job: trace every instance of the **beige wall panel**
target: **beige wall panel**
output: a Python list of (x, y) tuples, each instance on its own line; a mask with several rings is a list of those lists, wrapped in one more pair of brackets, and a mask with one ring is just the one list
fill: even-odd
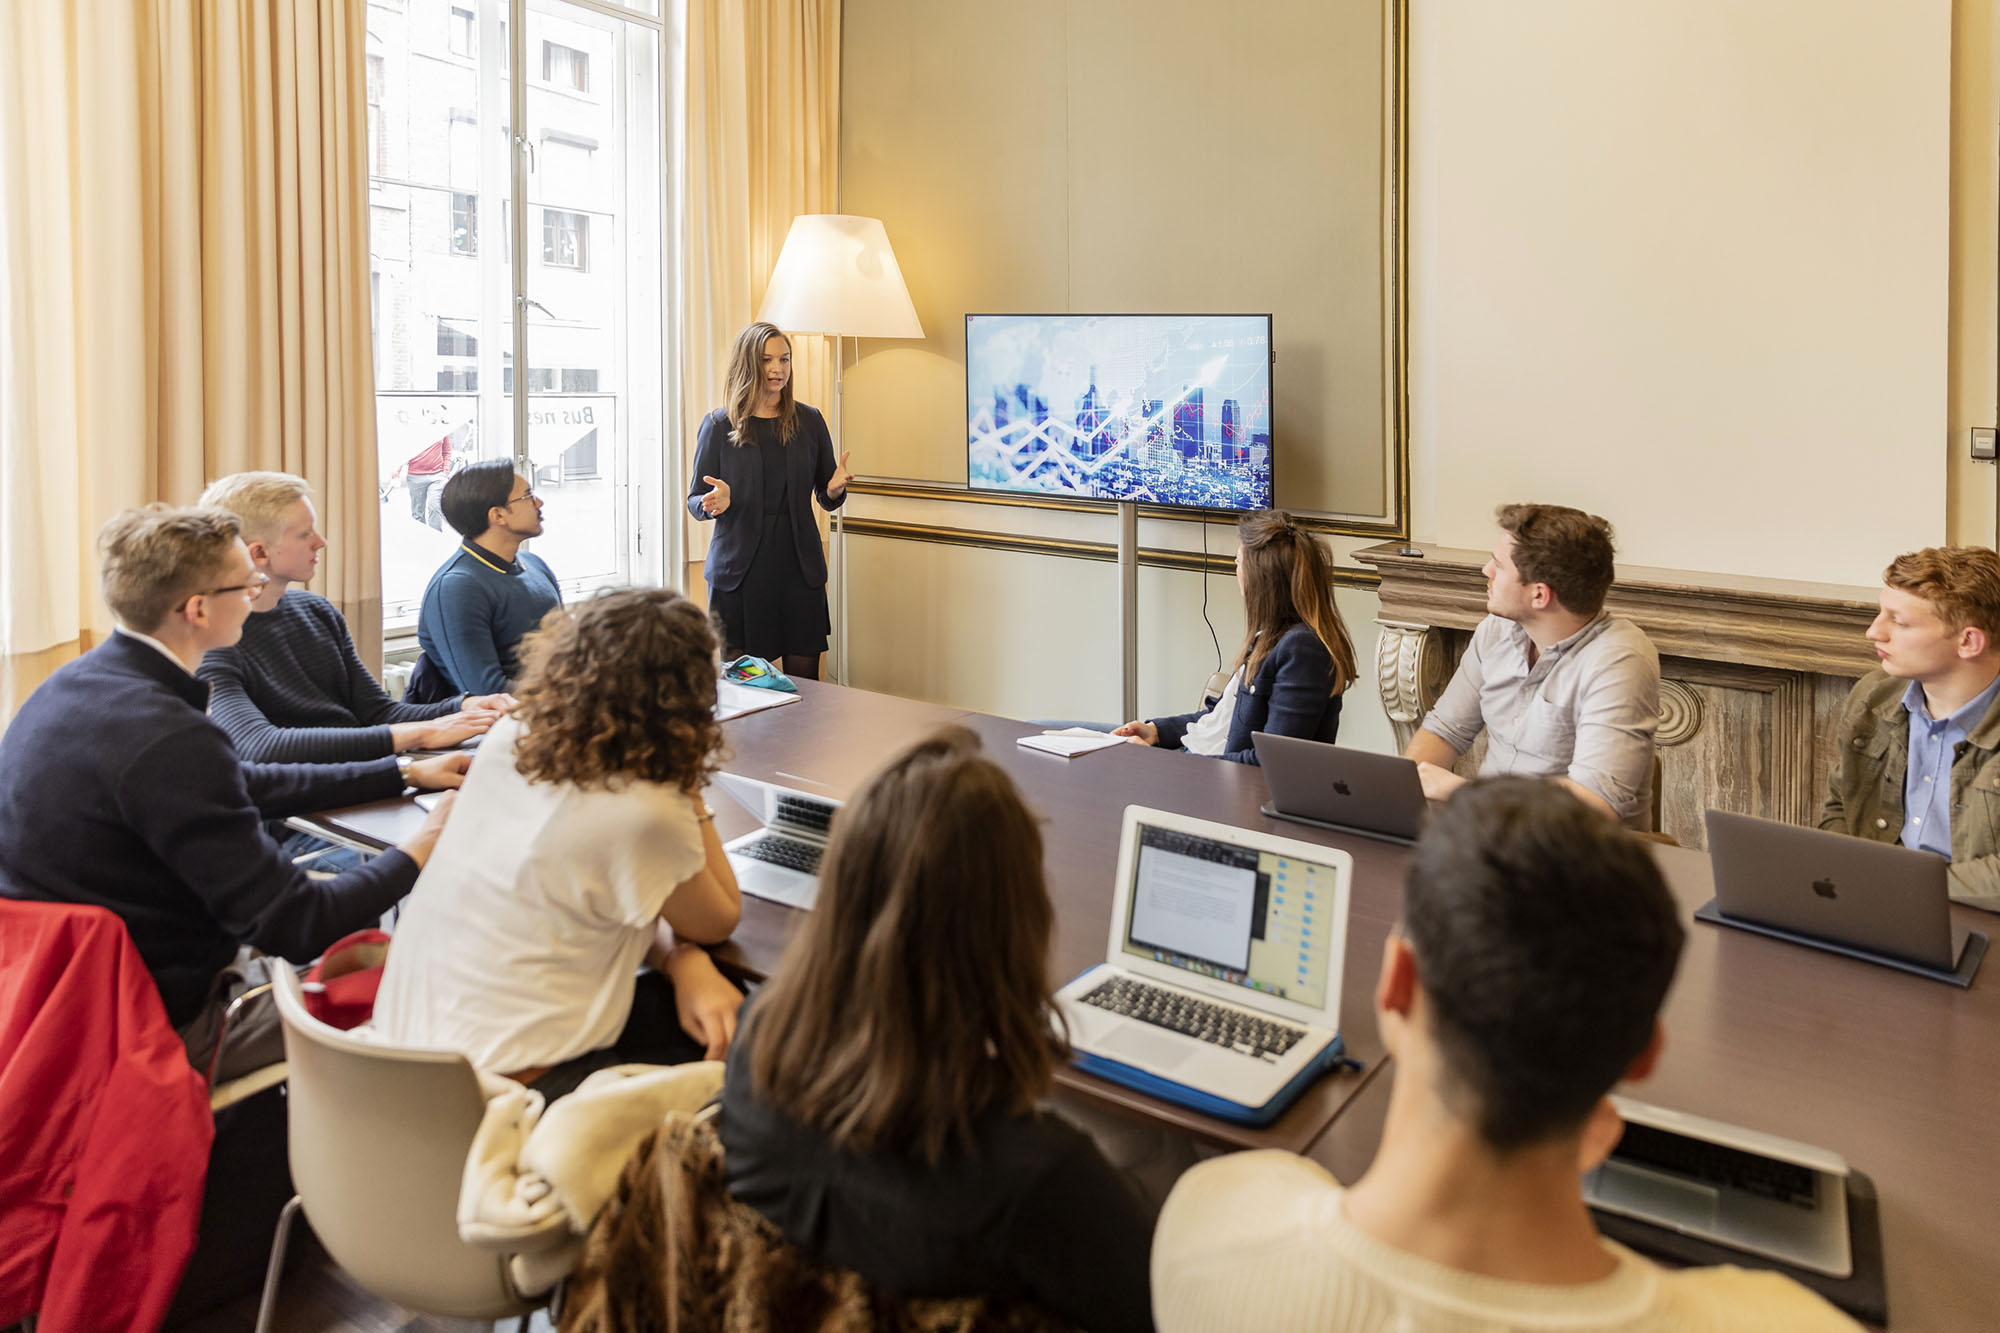
[(928, 337), (921, 343), (864, 342), (845, 382), (846, 440), (863, 475), (964, 482), (963, 317), (968, 311), (1141, 312), (1199, 309), (1274, 313), (1278, 500), (1287, 506), (1374, 516), (1388, 512), (1382, 389), (1383, 18), (1378, 0), (1286, 0), (1232, 7), (1182, 0), (970, 4), (847, 0), (843, 43), (842, 208), (884, 219)]
[(1950, 0), (1620, 0), (1414, 0), (1411, 43), (1412, 387), (1418, 535), (1457, 545), (1486, 546), (1495, 503), (1522, 498), (1569, 501), (1613, 518), (1628, 563), (1840, 582), (1873, 582), (1886, 554), (1945, 536), (1952, 45)]
[(969, 310), (1064, 309), (1067, 301), (1066, 210), (1066, 4), (1061, 0), (1009, 0), (999, 5), (930, 0), (848, 0), (843, 9), (842, 210), (883, 219), (926, 335), (922, 342), (863, 341), (844, 381), (844, 437), (860, 474), (962, 483), (966, 480), (962, 317)]
[[(1116, 721), (1119, 703), (1116, 567), (1114, 563), (855, 535), (847, 543), (853, 602), (850, 617), (853, 682), (861, 687), (1007, 716)], [(1140, 710), (1149, 717), (1192, 709), (1220, 651), (1225, 662), (1232, 657), (1243, 632), (1242, 602), (1229, 575), (1208, 576), (1209, 616), (1216, 629), (1213, 642), (1201, 614), (1201, 576), (1193, 572), (1141, 567)], [(1368, 590), (1341, 588), (1336, 599), (1354, 640), (1362, 676), (1343, 705), (1341, 743), (1381, 751), (1394, 749), (1391, 731), (1372, 683), (1378, 601)]]
[(1383, 370), (1380, 188), (1383, 157), (1382, 16), (1378, 3), (1283, 3), (1225, 6), (1206, 0), (1103, 0), (1071, 11), (1069, 309), (1080, 312), (1267, 311), (1273, 314), (1277, 500), (1288, 507), (1378, 516), (1388, 513), (1381, 384)]

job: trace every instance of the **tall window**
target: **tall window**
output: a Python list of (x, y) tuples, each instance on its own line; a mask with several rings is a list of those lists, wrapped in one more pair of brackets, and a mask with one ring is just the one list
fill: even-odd
[(451, 195), (450, 248), (453, 253), (466, 256), (477, 256), (477, 196), (472, 194), (455, 193)]
[(382, 56), (371, 54), (366, 57), (367, 135), (371, 177), (386, 173), (386, 158), (382, 104), (385, 79), (384, 60)]
[(555, 42), (545, 40), (542, 44), (542, 79), (555, 86), (586, 93), (589, 89), (589, 57), (587, 52)]
[(588, 269), (588, 217), (580, 213), (544, 208), (543, 213), (543, 263), (553, 266), (581, 270)]
[[(665, 136), (667, 30), (650, 0), (597, 0), (589, 8), (562, 0), (526, 0), (526, 71), (503, 63), (510, 0), (407, 0), (401, 6), (370, 2), (368, 76), (371, 241), (380, 469), (385, 497), (381, 524), (384, 618), (392, 632), (413, 625), (424, 586), (459, 540), (438, 522), (435, 473), (411, 477), (408, 463), (444, 442), (451, 472), (478, 458), (513, 458), (545, 503), (545, 531), (532, 544), (571, 596), (602, 585), (657, 581), (665, 575), (667, 368), (665, 330), (667, 146)], [(517, 92), (526, 98), (525, 192), (515, 194), (516, 151), (510, 109)], [(530, 262), (516, 288), (511, 228), (525, 216)], [(515, 367), (516, 332), (526, 336), (526, 367)]]

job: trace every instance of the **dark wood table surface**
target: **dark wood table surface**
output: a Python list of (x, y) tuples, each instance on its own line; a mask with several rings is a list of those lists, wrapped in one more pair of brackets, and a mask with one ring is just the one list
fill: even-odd
[[(1832, 1148), (1874, 1181), (1880, 1200), (1892, 1327), (1928, 1330), (2000, 1328), (2000, 1099), (2000, 972), (1989, 962), (1969, 990), (1691, 919), (1714, 890), (1706, 853), (1660, 846), (1655, 853), (1688, 923), (1688, 944), (1665, 1010), (1666, 1045), (1653, 1077), (1623, 1089), (1631, 1097)], [(1039, 728), (1022, 722), (802, 681), (803, 702), (726, 723), (729, 771), (843, 798), (900, 745), (938, 724), (955, 723), (975, 730), (1042, 819), (1057, 921), (1050, 975), (1063, 981), (1103, 958), (1122, 809), (1138, 803), (1341, 847), (1354, 856), (1355, 872), (1342, 991), (1341, 1029), (1365, 1071), (1323, 1080), (1268, 1130), (1248, 1130), (1180, 1110), (1068, 1069), (1063, 1088), (1121, 1112), (1168, 1123), (1217, 1145), (1301, 1150), (1349, 1183), (1373, 1160), (1392, 1085), (1371, 1008), (1381, 948), (1398, 915), (1406, 851), (1392, 845), (1269, 820), (1257, 810), (1268, 794), (1257, 769), (1128, 745), (1068, 760), (1021, 749), (1014, 740)], [(719, 958), (755, 976), (774, 966), (798, 917), (792, 910), (746, 896), (742, 924)], [(386, 802), (323, 816), (342, 832), (381, 844), (396, 841), (422, 817), (406, 802)], [(727, 838), (754, 827), (749, 816), (717, 792), (718, 827)], [(1992, 932), (2000, 918), (1954, 907), (1963, 923)]]
[[(2000, 1152), (1993, 1131), (2000, 1126), (2000, 976), (1989, 961), (1966, 990), (1856, 960), (1693, 920), (1692, 912), (1714, 895), (1710, 860), (1703, 852), (1660, 846), (1655, 853), (1688, 927), (1687, 946), (1663, 1015), (1667, 1041), (1653, 1076), (1620, 1089), (1636, 1099), (1780, 1135), (1836, 1151), (1874, 1182), (1879, 1197), (1891, 1328), (1929, 1331), (2000, 1328)], [(1308, 1154), (1344, 1181), (1354, 1181), (1373, 1159), (1393, 1082), (1392, 1068), (1343, 1111)], [(1961, 923), (1992, 933), (2000, 918), (1954, 906)]]
[[(1343, 847), (1355, 857), (1355, 884), (1400, 873), (1401, 849), (1363, 839), (1347, 839), (1263, 817), (1257, 809), (1269, 796), (1258, 769), (1128, 744), (1070, 759), (1022, 749), (1015, 740), (1041, 730), (1032, 724), (849, 688), (801, 680), (801, 702), (732, 719), (725, 724), (724, 768), (731, 773), (844, 799), (879, 765), (910, 741), (946, 723), (964, 725), (979, 734), (987, 753), (1015, 779), (1031, 809), (1041, 818), (1056, 927), (1049, 972), (1058, 985), (1105, 958), (1122, 811), (1132, 802)], [(1393, 922), (1395, 895), (1353, 893), (1339, 1019), (1349, 1053), (1364, 1067), (1321, 1079), (1271, 1126), (1253, 1129), (1197, 1114), (1066, 1067), (1057, 1076), (1062, 1089), (1116, 1113), (1164, 1123), (1221, 1147), (1278, 1147), (1303, 1153), (1323, 1133), (1344, 1105), (1381, 1067), (1383, 1054), (1369, 1002), (1383, 942)], [(730, 942), (714, 951), (723, 967), (754, 979), (776, 966), (799, 915), (789, 908), (746, 895), (740, 923)], [(423, 817), (412, 801), (375, 802), (317, 816), (313, 822), (340, 836), (375, 846), (389, 846), (409, 834)], [(755, 828), (753, 818), (718, 790), (710, 799), (724, 841)]]

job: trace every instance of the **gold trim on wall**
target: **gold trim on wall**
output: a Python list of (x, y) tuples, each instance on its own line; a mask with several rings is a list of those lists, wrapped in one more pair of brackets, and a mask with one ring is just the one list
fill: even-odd
[[(1411, 534), (1411, 469), (1409, 443), (1408, 321), (1408, 0), (1384, 0), (1384, 72), (1389, 100), (1383, 118), (1382, 238), (1383, 258), (1383, 368), (1384, 420), (1388, 438), (1387, 501), (1392, 512), (1382, 518), (1327, 511), (1292, 510), (1304, 527), (1321, 534), (1408, 540)], [(1008, 505), (1016, 508), (1077, 512), (1104, 512), (1105, 502), (971, 490), (966, 484), (909, 478), (857, 476), (849, 487), (852, 493), (900, 498)], [(1213, 512), (1141, 504), (1140, 513), (1144, 518), (1184, 522), (1214, 522)], [(1372, 580), (1363, 586), (1374, 586), (1373, 577), (1360, 571), (1342, 571)]]
[[(1115, 562), (1119, 556), (1116, 544), (1032, 536), (983, 530), (865, 519), (846, 519), (843, 528), (849, 536), (923, 542), (1033, 555)], [(1206, 554), (1171, 549), (1142, 547), (1139, 551), (1140, 566), (1235, 576), (1234, 554)], [(1334, 567), (1335, 586), (1374, 589), (1380, 584), (1380, 573)]]

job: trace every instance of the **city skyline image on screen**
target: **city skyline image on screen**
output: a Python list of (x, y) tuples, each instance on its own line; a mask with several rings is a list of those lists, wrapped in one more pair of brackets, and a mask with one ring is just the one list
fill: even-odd
[(1272, 506), (1270, 317), (1266, 315), (974, 315), (966, 320), (968, 479), (971, 488), (1078, 496), (1190, 507), (1253, 510)]

